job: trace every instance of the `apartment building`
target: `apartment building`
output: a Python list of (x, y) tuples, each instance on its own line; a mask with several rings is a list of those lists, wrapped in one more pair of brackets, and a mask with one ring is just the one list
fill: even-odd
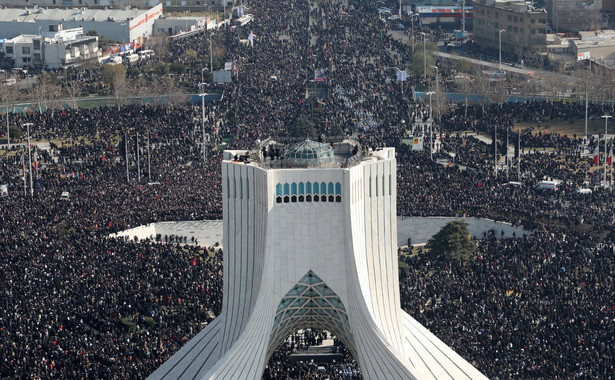
[(503, 52), (511, 54), (524, 53), (528, 51), (546, 51), (547, 13), (545, 9), (533, 7), (530, 3), (519, 1), (478, 0), (473, 2), (474, 12), (474, 41), (484, 48), (499, 49), (501, 37), (501, 48)]

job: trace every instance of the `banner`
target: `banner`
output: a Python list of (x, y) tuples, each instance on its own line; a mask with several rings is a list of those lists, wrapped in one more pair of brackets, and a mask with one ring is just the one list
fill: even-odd
[(577, 61), (589, 59), (591, 58), (591, 55), (589, 51), (585, 52), (578, 52), (577, 55)]
[(397, 80), (402, 82), (407, 80), (407, 71), (405, 70), (397, 70), (396, 72)]
[(424, 147), (423, 146), (423, 137), (411, 137), (412, 141), (411, 148), (412, 146), (412, 151), (422, 151)]
[(214, 71), (213, 75), (213, 79), (214, 83), (227, 83), (231, 82), (231, 71), (221, 70), (217, 70), (219, 71)]
[(314, 80), (317, 82), (324, 82), (325, 78), (324, 77), (324, 69), (318, 69), (314, 70)]
[(8, 184), (2, 184), (4, 185), (0, 185), (0, 198), (8, 196)]

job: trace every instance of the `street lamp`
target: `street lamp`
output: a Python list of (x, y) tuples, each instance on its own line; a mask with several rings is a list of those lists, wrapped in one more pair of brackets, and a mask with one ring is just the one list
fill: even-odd
[(607, 115), (600, 116), (605, 119), (605, 133), (604, 140), (605, 144), (604, 153), (604, 186), (606, 189), (607, 185), (607, 141), (608, 143), (607, 135), (607, 127), (608, 119), (612, 117), (613, 116)]
[(7, 138), (7, 152), (11, 149), (10, 132), (9, 118), (8, 109), (9, 107), (8, 102), (8, 87), (10, 86), (5, 86), (6, 102), (5, 106), (6, 118)]
[(424, 64), (424, 80), (426, 80), (426, 34), (423, 32), (420, 33), (423, 35), (423, 46)]
[[(436, 89), (435, 93), (438, 94), (439, 92), (439, 83), (438, 79), (439, 75), (439, 69), (437, 65), (434, 65), (433, 68), (435, 68), (436, 72), (435, 80), (436, 84)], [(438, 115), (439, 117), (439, 114)]]
[(412, 51), (414, 54), (415, 49), (415, 45), (414, 30), (414, 12), (410, 12), (411, 22), (411, 41)]
[(432, 91), (425, 93), (429, 96), (430, 114), (429, 112), (430, 130), (430, 158), (433, 162), (433, 128), (432, 107), (432, 95), (436, 93)]
[(501, 29), (499, 31), (499, 71), (502, 71), (501, 65), (502, 65), (502, 42), (501, 36), (502, 32), (504, 32), (507, 30)]
[(585, 100), (585, 137), (587, 141), (588, 133), (588, 94), (589, 80), (589, 76), (591, 72), (591, 65), (592, 61), (590, 58), (589, 63), (589, 69), (586, 76), (586, 82), (585, 87), (586, 85)]
[(27, 141), (28, 157), (29, 163), (28, 168), (30, 184), (30, 195), (33, 196), (33, 188), (32, 167), (31, 151), (30, 134), (30, 126), (34, 124), (32, 123), (26, 123), (22, 125), (27, 127)]
[[(202, 130), (203, 152), (203, 159), (204, 165), (207, 161), (206, 141), (205, 124), (205, 111), (204, 104), (205, 106), (204, 100), (205, 96), (209, 94), (202, 92), (198, 95), (201, 97), (202, 101)], [(204, 87), (204, 83), (200, 83), (199, 86), (201, 90), (201, 92)]]

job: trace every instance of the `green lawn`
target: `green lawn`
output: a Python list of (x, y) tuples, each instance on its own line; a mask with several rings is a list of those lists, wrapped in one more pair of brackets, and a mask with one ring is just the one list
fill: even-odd
[[(528, 122), (515, 122), (514, 130), (523, 129), (533, 127), (534, 129), (533, 133), (537, 134), (538, 132), (557, 133), (573, 137), (573, 135), (582, 136), (585, 132), (585, 118), (575, 118), (572, 124), (570, 124), (569, 120), (561, 119), (544, 120), (541, 122), (534, 121)], [(590, 119), (588, 122), (588, 133), (593, 134), (604, 133), (604, 126), (605, 124), (603, 119)], [(609, 133), (613, 133), (613, 129), (609, 128)]]

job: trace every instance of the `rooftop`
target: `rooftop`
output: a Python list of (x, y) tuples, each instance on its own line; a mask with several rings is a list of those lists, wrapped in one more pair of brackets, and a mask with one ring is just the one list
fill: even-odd
[(356, 141), (348, 138), (338, 142), (317, 142), (309, 139), (297, 141), (277, 141), (270, 138), (261, 142), (252, 150), (231, 150), (225, 151), (225, 160), (234, 161), (238, 163), (257, 165), (266, 168), (342, 168), (351, 167), (358, 164), (367, 156), (373, 155), (372, 153)]
[(15, 8), (3, 8), (0, 12), (0, 22), (23, 22), (50, 21), (70, 21), (74, 20), (95, 21), (107, 21), (110, 19), (120, 22), (137, 17), (148, 11), (141, 9), (92, 9), (84, 8), (62, 9), (46, 9), (41, 7), (23, 9)]

